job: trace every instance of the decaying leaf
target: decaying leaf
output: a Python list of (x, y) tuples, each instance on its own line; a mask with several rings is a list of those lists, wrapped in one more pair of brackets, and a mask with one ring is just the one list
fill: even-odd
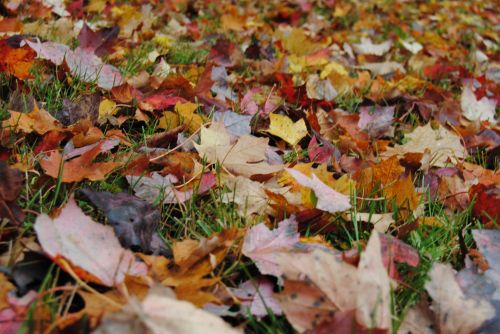
[(7, 218), (16, 224), (21, 222), (24, 218), (24, 213), (20, 209), (15, 202), (21, 192), (24, 179), (21, 172), (8, 166), (4, 161), (0, 161), (0, 218)]
[(145, 201), (125, 193), (118, 193), (114, 194), (107, 192), (99, 192), (88, 189), (83, 189), (78, 191), (83, 194), (98, 208), (103, 211), (112, 227), (122, 246), (126, 248), (138, 248), (144, 252), (165, 252), (165, 247), (156, 230), (160, 222), (160, 214), (159, 210), (153, 208)]

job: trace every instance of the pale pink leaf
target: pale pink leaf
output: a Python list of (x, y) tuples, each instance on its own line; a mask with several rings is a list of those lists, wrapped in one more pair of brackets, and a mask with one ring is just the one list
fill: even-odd
[(64, 258), (73, 265), (82, 269), (98, 279), (101, 284), (108, 286), (115, 286), (123, 282), (126, 275), (135, 276), (141, 276), (147, 274), (147, 268), (145, 264), (136, 260), (132, 252), (122, 248), (111, 226), (106, 226), (95, 222), (78, 207), (72, 196), (62, 209), (60, 215), (54, 219), (45, 214), (41, 214), (37, 217), (34, 227), (43, 250), (49, 256), (53, 259)]
[(245, 237), (242, 249), (242, 253), (254, 261), (262, 274), (269, 274), (279, 276), (281, 272), (276, 262), (276, 254), (280, 252), (291, 252), (299, 242), (300, 235), (297, 230), (297, 223), (294, 216), (279, 223), (278, 228), (271, 230), (263, 223), (257, 225), (251, 228), (247, 233)]
[(350, 209), (351, 207), (349, 200), (349, 196), (345, 195), (334, 190), (321, 181), (314, 173), (311, 178), (310, 178), (304, 174), (294, 169), (287, 168), (286, 171), (301, 185), (313, 190), (318, 200), (315, 208), (332, 213), (344, 211)]

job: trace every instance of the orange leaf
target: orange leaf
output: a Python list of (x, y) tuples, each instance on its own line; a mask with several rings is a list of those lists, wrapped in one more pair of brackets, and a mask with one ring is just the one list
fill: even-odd
[[(93, 162), (94, 158), (103, 151), (101, 147), (104, 142), (102, 142), (90, 150), (84, 153), (79, 157), (63, 163), (61, 176), (62, 182), (78, 182), (84, 179), (88, 179), (92, 181), (102, 180), (112, 171), (121, 164), (114, 162)], [(40, 160), (40, 164), (46, 173), (48, 175), (58, 179), (60, 173), (63, 157), (57, 150), (48, 155), (45, 159)]]
[(24, 46), (20, 48), (13, 48), (7, 44), (7, 40), (0, 40), (0, 71), (13, 75), (19, 79), (24, 80), (32, 77), (29, 72), (33, 63), (36, 53), (28, 46)]

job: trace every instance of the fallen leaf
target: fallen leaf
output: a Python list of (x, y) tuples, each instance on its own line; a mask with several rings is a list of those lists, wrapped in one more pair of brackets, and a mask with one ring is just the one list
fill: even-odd
[(306, 88), (307, 96), (311, 99), (330, 101), (332, 101), (337, 97), (338, 93), (332, 85), (332, 84), (328, 78), (324, 79), (320, 79), (317, 74), (313, 74), (308, 76), (306, 83)]
[(200, 241), (188, 239), (174, 243), (172, 249), (174, 260), (174, 265), (169, 268), (168, 273), (165, 278), (161, 281), (162, 285), (174, 287), (178, 298), (183, 300), (187, 300), (200, 307), (211, 302), (220, 302), (216, 296), (208, 290), (220, 281), (217, 276), (207, 277), (224, 259), (232, 247), (241, 236), (242, 231), (235, 229), (229, 229), (213, 235), (209, 238), (202, 238)]
[(361, 107), (359, 111), (360, 113), (360, 117), (357, 126), (363, 131), (367, 132), (371, 138), (378, 138), (384, 136), (393, 136), (394, 132), (394, 128), (392, 126), (392, 121), (393, 121), (395, 106), (387, 107), (376, 106), (374, 107)]
[(310, 178), (298, 171), (293, 169), (287, 168), (286, 171), (302, 186), (312, 189), (316, 195), (317, 201), (316, 208), (332, 213), (344, 211), (351, 208), (350, 201), (350, 197), (334, 190), (321, 181), (314, 173), (311, 178)]
[(126, 275), (135, 276), (146, 275), (147, 267), (141, 262), (136, 261), (131, 251), (122, 248), (111, 227), (96, 223), (78, 207), (73, 197), (72, 196), (62, 209), (58, 217), (52, 218), (45, 214), (38, 215), (34, 227), (44, 252), (65, 269), (64, 263), (68, 263), (81, 278), (87, 280), (110, 287), (115, 286), (123, 282)]
[(358, 221), (366, 222), (370, 223), (374, 225), (374, 230), (379, 231), (377, 232), (383, 233), (387, 232), (390, 226), (396, 222), (393, 218), (393, 213), (386, 213), (382, 214), (372, 213), (366, 213), (356, 212), (355, 215), (352, 212), (350, 215), (350, 220), (354, 222), (354, 217)]
[(468, 154), (462, 144), (459, 136), (441, 126), (434, 130), (430, 122), (423, 126), (419, 126), (411, 133), (405, 136), (406, 143), (402, 145), (395, 145), (394, 148), (389, 148), (381, 155), (388, 157), (396, 154), (400, 157), (407, 153), (424, 153), (429, 152), (431, 157), (430, 166), (443, 167), (447, 165), (449, 159), (453, 165), (459, 160), (463, 160)]
[(44, 158), (39, 161), (46, 174), (56, 179), (60, 177), (61, 181), (67, 183), (74, 182), (78, 182), (85, 179), (95, 181), (104, 179), (107, 175), (120, 165), (120, 163), (114, 162), (92, 162), (103, 151), (102, 147), (104, 142), (101, 142), (77, 158), (68, 161), (64, 161), (64, 157), (57, 150), (50, 153)]
[(44, 109), (39, 109), (35, 102), (33, 111), (29, 113), (23, 113), (14, 111), (10, 111), (10, 118), (2, 122), (2, 127), (9, 127), (13, 128), (17, 132), (21, 131), (25, 133), (30, 133), (34, 131), (37, 133), (42, 135), (48, 132), (53, 131), (62, 131), (62, 124), (58, 121)]
[(223, 123), (228, 132), (232, 135), (237, 137), (241, 137), (243, 135), (250, 135), (251, 131), (250, 122), (253, 116), (245, 115), (241, 115), (231, 111), (219, 112), (218, 111), (214, 113), (213, 119), (214, 121)]
[(271, 165), (266, 162), (266, 152), (268, 148), (268, 139), (246, 135), (239, 138), (235, 144), (231, 144), (229, 136), (225, 130), (223, 132), (215, 130), (213, 126), (210, 128), (201, 127), (201, 140), (200, 144), (193, 144), (201, 157), (205, 157), (209, 163), (214, 163), (219, 162), (228, 170), (233, 173), (249, 177), (256, 174), (269, 174), (277, 172), (283, 169), (283, 165)]
[(185, 301), (177, 300), (171, 290), (158, 288), (152, 290), (141, 303), (132, 299), (126, 307), (118, 313), (105, 316), (101, 324), (93, 333), (98, 334), (118, 333), (131, 334), (137, 333), (137, 330), (145, 330), (149, 333), (160, 334), (160, 333), (171, 334), (235, 334), (240, 332), (229, 325), (220, 318), (196, 307), (192, 304)]
[(289, 117), (285, 115), (275, 114), (269, 114), (270, 122), (270, 126), (267, 132), (281, 138), (291, 145), (293, 146), (297, 145), (299, 141), (305, 137), (308, 133), (305, 123), (304, 119), (301, 118), (300, 120), (294, 123)]
[(497, 103), (495, 99), (490, 99), (485, 96), (478, 100), (475, 95), (470, 86), (466, 84), (463, 89), (460, 102), (463, 114), (466, 118), (472, 121), (488, 121), (493, 124), (497, 124), (496, 115), (496, 107)]
[(196, 194), (202, 194), (206, 192), (214, 186), (216, 182), (216, 176), (211, 173), (206, 173), (202, 175), (199, 181), (195, 180), (191, 181), (191, 188), (184, 190), (177, 190), (174, 184), (178, 182), (178, 180), (175, 176), (170, 174), (163, 176), (155, 172), (152, 172), (151, 177), (141, 176), (127, 176), (127, 180), (134, 190), (135, 195), (151, 203), (155, 203), (161, 201), (164, 203), (183, 203), (189, 200)]
[(223, 177), (222, 182), (229, 191), (224, 195), (223, 200), (224, 203), (235, 203), (237, 206), (238, 213), (243, 216), (249, 216), (253, 214), (262, 214), (268, 209), (269, 199), (266, 191), (280, 194), (285, 193), (288, 189), (288, 187), (279, 188), (269, 187), (259, 182), (253, 181), (245, 177), (239, 176), (235, 177)]
[(52, 62), (56, 65), (61, 65), (64, 60), (72, 75), (86, 82), (95, 82), (99, 87), (110, 91), (114, 86), (118, 86), (122, 84), (122, 77), (120, 71), (112, 65), (104, 64), (100, 58), (95, 54), (92, 48), (79, 47), (73, 50), (62, 44), (51, 42), (43, 42), (37, 41), (37, 43), (26, 41), (31, 48), (36, 52), (39, 58), (46, 59)]
[[(297, 302), (292, 298), (280, 299), (283, 311), (296, 330), (303, 332), (307, 330), (313, 330), (320, 324), (316, 322), (305, 322), (303, 317), (308, 317), (313, 312), (321, 315), (323, 306), (330, 311), (330, 321), (333, 311), (345, 312), (355, 310), (356, 320), (359, 324), (368, 328), (386, 330), (390, 331), (392, 325), (391, 316), (391, 307), (390, 280), (382, 260), (380, 239), (377, 232), (373, 232), (371, 236), (366, 249), (362, 254), (358, 267), (344, 262), (336, 254), (320, 249), (315, 249), (310, 253), (279, 253), (276, 257), (278, 266), (283, 273), (285, 284), (296, 281), (306, 283), (307, 290), (316, 298), (313, 299), (303, 295), (300, 301), (312, 300), (312, 305), (308, 303), (297, 305), (291, 308), (286, 304)], [(286, 313), (291, 309), (293, 313)], [(302, 308), (303, 312), (298, 311)]]
[(116, 106), (116, 102), (112, 101), (108, 99), (103, 99), (99, 104), (98, 113), (99, 117), (98, 118), (100, 122), (102, 122), (109, 118), (110, 116), (114, 116), (118, 111), (119, 110)]
[(137, 247), (144, 252), (151, 252), (166, 251), (165, 247), (156, 231), (160, 222), (160, 212), (152, 207), (146, 202), (138, 198), (125, 193), (119, 193), (99, 192), (88, 189), (82, 189), (78, 191), (86, 196), (95, 206), (105, 214), (116, 235), (122, 246), (126, 248)]
[(0, 41), (0, 55), (1, 53), (0, 62), (0, 71), (13, 75), (19, 79), (24, 80), (32, 77), (30, 73), (31, 68), (34, 60), (35, 54), (32, 49), (26, 46), (18, 48), (14, 48), (8, 45), (7, 41), (4, 39)]
[(382, 56), (390, 50), (392, 46), (392, 41), (389, 40), (379, 44), (374, 44), (370, 38), (362, 37), (360, 43), (352, 45), (355, 52), (362, 55), (369, 54), (378, 56)]
[(246, 233), (241, 253), (253, 260), (262, 274), (270, 274), (276, 276), (280, 276), (281, 272), (277, 263), (277, 253), (284, 253), (293, 252), (299, 242), (300, 235), (297, 230), (297, 222), (294, 217), (282, 221), (278, 224), (278, 228), (271, 230), (263, 223), (257, 225), (252, 228)]
[(0, 161), (0, 218), (8, 218), (12, 223), (17, 224), (21, 223), (24, 219), (24, 214), (15, 202), (20, 194), (22, 189), (24, 179), (23, 175), (19, 170), (11, 168), (7, 165), (5, 161)]
[(258, 279), (254, 281), (249, 280), (240, 284), (237, 288), (230, 289), (231, 291), (240, 301), (240, 313), (244, 316), (251, 314), (260, 319), (266, 316), (271, 312), (275, 315), (281, 315), (282, 311), (278, 303), (273, 296), (273, 284), (269, 280), (263, 279)]
[(425, 284), (425, 288), (433, 300), (431, 307), (436, 316), (437, 322), (437, 328), (440, 333), (462, 333), (464, 334), (474, 332), (487, 320), (493, 318), (495, 314), (495, 309), (489, 302), (483, 299), (468, 298), (466, 297), (455, 279), (455, 275), (451, 266), (439, 263), (434, 263), (429, 274), (431, 280)]

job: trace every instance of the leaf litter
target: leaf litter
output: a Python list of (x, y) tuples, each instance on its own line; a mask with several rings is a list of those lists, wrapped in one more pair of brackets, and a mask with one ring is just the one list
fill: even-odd
[(499, 327), (499, 150), (498, 10), (494, 2), (320, 1), (195, 2), (185, 1), (145, 1), (110, 2), (92, 1), (5, 1), (0, 22), (0, 54), (0, 332), (189, 333), (289, 332), (310, 333), (496, 333)]

